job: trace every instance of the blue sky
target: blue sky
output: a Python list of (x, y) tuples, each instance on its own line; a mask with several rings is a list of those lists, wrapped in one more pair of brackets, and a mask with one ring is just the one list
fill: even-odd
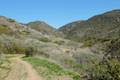
[(120, 9), (120, 0), (0, 0), (0, 14), (1, 16), (5, 16), (16, 19), (17, 21), (25, 23), (36, 20), (41, 20), (46, 22), (54, 27), (58, 28), (59, 27), (67, 23), (78, 20), (84, 20), (89, 18), (97, 14), (103, 13), (107, 11), (109, 11), (115, 9)]

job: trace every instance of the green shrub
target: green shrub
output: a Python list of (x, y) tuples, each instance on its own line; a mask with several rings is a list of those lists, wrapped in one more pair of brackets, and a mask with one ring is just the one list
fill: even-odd
[(74, 76), (73, 75), (73, 80), (80, 80), (80, 76), (78, 75)]
[(16, 20), (9, 18), (8, 21), (11, 22), (16, 22)]
[(110, 40), (106, 42), (105, 43), (104, 52), (104, 56), (102, 62), (98, 64), (94, 64), (96, 65), (92, 68), (91, 68), (89, 72), (91, 73), (89, 73), (90, 79), (91, 80), (120, 80), (120, 58), (119, 60), (120, 56), (120, 39), (114, 39)]
[(3, 44), (3, 46), (2, 51), (6, 54), (23, 54), (25, 52), (25, 48), (20, 45), (19, 43), (15, 42), (9, 42), (11, 43), (7, 43)]
[(50, 42), (50, 40), (48, 38), (44, 37), (43, 37), (39, 39), (40, 41), (45, 42)]
[(120, 60), (120, 38), (118, 39), (114, 39), (109, 41), (105, 43), (104, 52), (105, 50), (105, 57), (109, 56), (114, 57), (115, 57)]
[(26, 35), (30, 34), (30, 32), (26, 30), (24, 30), (20, 33)]
[(26, 48), (25, 52), (25, 56), (28, 57), (33, 56), (34, 49), (32, 48), (34, 47), (29, 47), (27, 48)]
[(90, 79), (88, 80), (120, 80), (120, 62), (116, 59), (111, 59), (113, 58), (109, 59), (106, 61), (106, 62), (95, 65), (92, 69), (90, 69), (89, 73), (89, 77)]
[(57, 41), (53, 42), (59, 45), (65, 44), (64, 43), (64, 41)]
[(23, 46), (21, 41), (17, 39), (13, 38), (15, 37), (10, 37), (5, 35), (1, 35), (0, 38), (0, 45), (1, 43), (0, 47), (0, 51), (5, 54), (21, 54), (25, 52), (25, 50), (24, 46)]

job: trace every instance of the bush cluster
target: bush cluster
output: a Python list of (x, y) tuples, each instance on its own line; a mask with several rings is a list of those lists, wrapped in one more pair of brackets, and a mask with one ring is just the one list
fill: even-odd
[(120, 80), (120, 58), (119, 60), (120, 54), (120, 39), (116, 39), (108, 41), (105, 45), (105, 50), (104, 48), (105, 52), (103, 59), (100, 63), (95, 64), (92, 68), (88, 69), (90, 70), (88, 74), (89, 74), (89, 80)]
[(120, 62), (116, 59), (110, 58), (112, 59), (108, 59), (106, 62), (95, 65), (94, 67), (90, 69), (89, 74), (89, 80), (120, 80)]
[(9, 18), (8, 21), (11, 22), (16, 22), (16, 20)]

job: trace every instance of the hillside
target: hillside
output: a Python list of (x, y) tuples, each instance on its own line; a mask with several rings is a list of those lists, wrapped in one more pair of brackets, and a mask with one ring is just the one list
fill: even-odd
[(17, 35), (20, 31), (24, 30), (25, 27), (26, 26), (19, 23), (13, 19), (2, 16), (0, 16), (0, 34), (14, 35)]
[(38, 31), (44, 35), (44, 34), (48, 35), (52, 35), (56, 36), (60, 35), (60, 32), (59, 32), (54, 28), (46, 23), (42, 21), (33, 21), (35, 22), (31, 22), (27, 24), (28, 27), (37, 31)]
[(120, 37), (120, 10), (115, 10), (111, 11), (92, 17), (85, 21), (76, 21), (66, 25), (60, 28), (59, 27), (59, 31), (62, 31), (65, 35), (66, 33), (66, 38), (73, 40), (80, 41), (88, 41), (92, 39), (96, 40), (97, 41), (106, 41), (111, 39), (115, 39)]

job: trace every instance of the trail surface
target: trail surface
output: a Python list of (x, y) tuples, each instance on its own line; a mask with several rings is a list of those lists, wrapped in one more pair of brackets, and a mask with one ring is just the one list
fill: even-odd
[(35, 70), (33, 68), (31, 64), (27, 63), (27, 62), (22, 60), (19, 58), (15, 58), (11, 60), (12, 64), (12, 66), (11, 70), (8, 75), (8, 77), (4, 80), (45, 80), (43, 78), (39, 76)]

